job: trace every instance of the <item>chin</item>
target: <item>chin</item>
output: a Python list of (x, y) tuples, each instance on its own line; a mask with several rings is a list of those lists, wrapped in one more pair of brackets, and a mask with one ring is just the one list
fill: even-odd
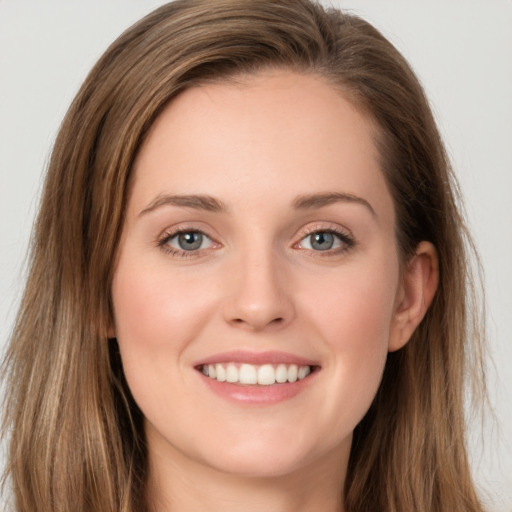
[(241, 449), (241, 454), (235, 453), (227, 454), (221, 458), (206, 461), (210, 467), (225, 474), (254, 478), (270, 478), (283, 477), (295, 473), (308, 464), (296, 453), (291, 456), (287, 453), (270, 453), (266, 450), (259, 453), (253, 453), (248, 450)]
[[(210, 449), (207, 457), (203, 458), (203, 462), (213, 468), (226, 474), (257, 478), (272, 478), (288, 476), (299, 472), (304, 469), (316, 464), (320, 464), (327, 459), (340, 456), (342, 446), (333, 445), (317, 446), (311, 443), (311, 438), (301, 439), (300, 434), (294, 435), (270, 435), (264, 432), (250, 438), (240, 439), (236, 442), (232, 439), (229, 444), (218, 444), (219, 448), (213, 455)], [(347, 440), (349, 451), (351, 438)]]

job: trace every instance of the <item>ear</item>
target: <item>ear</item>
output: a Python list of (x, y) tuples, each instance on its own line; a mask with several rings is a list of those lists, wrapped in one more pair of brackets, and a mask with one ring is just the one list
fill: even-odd
[(428, 310), (438, 286), (439, 272), (437, 252), (434, 246), (429, 242), (423, 241), (418, 246), (413, 257), (407, 262), (396, 297), (394, 317), (392, 323), (388, 349), (391, 352), (402, 348), (408, 341)]

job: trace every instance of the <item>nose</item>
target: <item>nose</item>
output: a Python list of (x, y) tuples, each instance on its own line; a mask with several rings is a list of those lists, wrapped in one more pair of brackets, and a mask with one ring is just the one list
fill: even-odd
[(232, 325), (252, 331), (261, 331), (269, 329), (280, 329), (289, 324), (295, 316), (291, 281), (286, 277), (287, 273), (274, 254), (270, 251), (266, 253), (259, 252), (239, 256), (239, 262), (230, 269), (231, 292), (226, 300), (223, 313), (226, 321)]

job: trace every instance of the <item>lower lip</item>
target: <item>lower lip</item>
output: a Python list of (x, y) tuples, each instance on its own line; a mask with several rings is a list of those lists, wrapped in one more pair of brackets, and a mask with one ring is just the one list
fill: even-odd
[(317, 371), (314, 371), (305, 378), (292, 383), (284, 383), (265, 386), (236, 384), (225, 382), (221, 382), (203, 375), (204, 374), (198, 372), (198, 374), (211, 391), (227, 400), (238, 404), (255, 405), (269, 405), (278, 403), (293, 398), (310, 385), (316, 377)]

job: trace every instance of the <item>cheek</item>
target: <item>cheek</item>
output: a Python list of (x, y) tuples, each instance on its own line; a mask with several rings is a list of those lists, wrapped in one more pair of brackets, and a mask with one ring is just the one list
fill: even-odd
[(209, 308), (210, 299), (203, 281), (187, 279), (158, 266), (151, 268), (145, 267), (142, 272), (132, 271), (132, 265), (120, 266), (114, 280), (112, 290), (116, 335), (121, 342), (128, 345), (138, 346), (145, 351), (149, 349), (168, 349), (171, 340), (179, 345), (180, 341), (190, 339), (201, 327), (202, 312)]
[(304, 285), (304, 296), (310, 316), (317, 319), (317, 325), (323, 329), (324, 337), (333, 350), (350, 351), (359, 352), (363, 355), (382, 345), (387, 346), (391, 327), (393, 322), (398, 279), (398, 266), (391, 254), (389, 259), (380, 258), (381, 263), (355, 265), (317, 280), (316, 286)]
[(379, 386), (387, 357), (389, 340), (394, 318), (393, 314), (398, 276), (398, 265), (366, 267), (364, 271), (341, 272), (337, 278), (326, 281), (322, 293), (310, 293), (307, 310), (309, 317), (313, 319), (320, 338), (324, 340), (326, 353), (327, 367), (332, 385), (325, 389), (329, 399), (325, 401), (325, 407), (333, 407), (331, 414), (335, 417), (337, 408), (340, 426), (350, 424), (352, 429), (362, 418), (371, 404)]
[(211, 309), (211, 299), (203, 282), (187, 279), (175, 273), (171, 275), (162, 265), (143, 266), (143, 271), (137, 271), (137, 265), (123, 261), (116, 272), (112, 288), (112, 298), (114, 306), (115, 332), (119, 346), (126, 378), (135, 400), (144, 408), (148, 405), (166, 410), (170, 405), (165, 399), (165, 394), (155, 393), (155, 389), (171, 389), (178, 380), (183, 364), (182, 354), (191, 341), (195, 339), (202, 329), (207, 317), (206, 311)]

